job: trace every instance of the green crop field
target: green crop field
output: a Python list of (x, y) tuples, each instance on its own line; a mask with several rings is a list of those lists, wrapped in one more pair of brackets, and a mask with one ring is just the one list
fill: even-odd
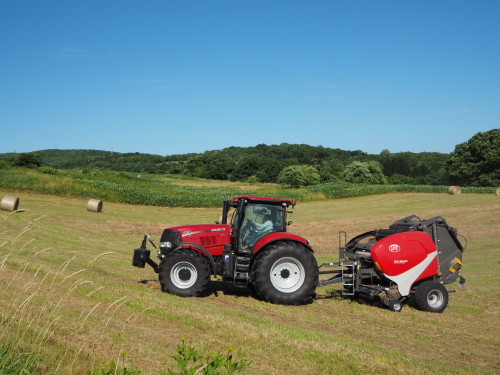
[(243, 373), (249, 374), (500, 374), (500, 318), (499, 314), (500, 292), (500, 199), (493, 194), (466, 193), (454, 196), (443, 193), (391, 193), (333, 200), (299, 202), (290, 219), (294, 221), (290, 231), (310, 239), (319, 262), (337, 260), (337, 231), (346, 230), (352, 236), (371, 229), (387, 227), (395, 220), (411, 214), (426, 218), (441, 215), (467, 239), (462, 275), (467, 279), (465, 290), (452, 283), (449, 306), (443, 314), (426, 313), (407, 306), (398, 313), (339, 297), (336, 285), (318, 289), (318, 297), (313, 303), (302, 306), (284, 306), (265, 303), (252, 297), (246, 287), (213, 280), (209, 296), (201, 298), (182, 298), (162, 293), (152, 268), (140, 269), (131, 266), (132, 250), (139, 246), (144, 233), (150, 233), (156, 241), (164, 227), (190, 223), (212, 223), (220, 216), (220, 210), (215, 208), (187, 208), (134, 205), (104, 201), (103, 213), (86, 212), (87, 196), (82, 192), (81, 198), (15, 191), (4, 187), (0, 192), (0, 197), (9, 194), (19, 195), (21, 213), (0, 212), (0, 345), (8, 344), (24, 353), (39, 354), (38, 373), (65, 374), (88, 374), (93, 367), (116, 360), (118, 370), (123, 366), (140, 370), (142, 374), (156, 374), (175, 363), (172, 358), (181, 339), (196, 345), (205, 345), (209, 351), (226, 352), (232, 348), (243, 351), (252, 363)]
[[(448, 187), (444, 186), (396, 185), (375, 185), (338, 183), (328, 183), (297, 189), (284, 189), (276, 184), (252, 184), (241, 182), (218, 181), (175, 175), (157, 175), (97, 170), (58, 170), (48, 167), (41, 167), (37, 169), (21, 168), (12, 168), (0, 169), (0, 189), (15, 191), (26, 191), (76, 197), (91, 197), (112, 202), (175, 207), (219, 207), (222, 203), (224, 194), (231, 196), (251, 195), (272, 197), (277, 196), (286, 199), (296, 198), (301, 201), (312, 201), (398, 192), (447, 193)], [(494, 194), (496, 189), (492, 187), (463, 187), (463, 193)]]

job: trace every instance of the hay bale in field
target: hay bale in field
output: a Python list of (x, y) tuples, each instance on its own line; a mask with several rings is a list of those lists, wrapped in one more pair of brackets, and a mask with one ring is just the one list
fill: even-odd
[(457, 195), (461, 194), (461, 187), (459, 186), (450, 186), (448, 190), (448, 193), (452, 195)]
[(90, 198), (87, 205), (87, 210), (91, 212), (101, 212), (102, 210), (103, 202), (100, 200)]
[(496, 196), (500, 196), (500, 188), (497, 188), (496, 191)]
[(6, 195), (8, 196), (4, 196), (1, 202), (0, 207), (1, 210), (8, 211), (10, 212), (17, 211), (19, 204), (19, 198), (14, 196), (12, 196)]

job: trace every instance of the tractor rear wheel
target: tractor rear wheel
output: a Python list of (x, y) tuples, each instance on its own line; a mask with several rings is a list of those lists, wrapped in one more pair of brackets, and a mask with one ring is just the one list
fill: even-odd
[(277, 304), (294, 305), (304, 304), (311, 300), (314, 294), (318, 281), (318, 268), (316, 260), (311, 251), (304, 246), (298, 243), (290, 241), (279, 241), (268, 246), (256, 259), (252, 267), (251, 278), (254, 287), (258, 295), (265, 301)]
[(199, 296), (207, 289), (210, 279), (210, 272), (208, 264), (204, 256), (196, 251), (188, 249), (180, 249), (169, 253), (159, 266), (159, 280), (163, 291), (176, 295), (184, 297)]
[(414, 301), (417, 308), (423, 311), (438, 313), (443, 312), (447, 306), (448, 302), (448, 291), (440, 282), (432, 281), (426, 281), (419, 285), (415, 288), (414, 297)]

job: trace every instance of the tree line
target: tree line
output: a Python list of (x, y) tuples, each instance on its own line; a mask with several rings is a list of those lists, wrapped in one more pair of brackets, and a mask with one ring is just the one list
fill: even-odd
[(487, 132), (478, 133), (467, 141), (456, 146), (454, 151), (450, 154), (431, 152), (412, 153), (406, 152), (393, 153), (385, 149), (379, 154), (369, 154), (358, 150), (351, 151), (301, 144), (259, 145), (252, 147), (232, 147), (198, 153), (164, 156), (139, 153), (122, 153), (93, 150), (45, 150), (19, 154), (0, 154), (1, 166), (11, 165), (26, 166), (46, 166), (58, 169), (103, 169), (126, 172), (160, 174), (179, 174), (189, 176), (220, 180), (280, 183), (284, 186), (303, 186), (335, 181), (377, 184), (407, 184), (444, 185), (455, 184), (467, 186), (500, 186), (500, 129), (494, 129)]

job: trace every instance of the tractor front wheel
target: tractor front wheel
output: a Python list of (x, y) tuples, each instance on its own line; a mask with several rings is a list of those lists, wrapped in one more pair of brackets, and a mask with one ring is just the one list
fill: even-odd
[(162, 262), (159, 268), (159, 280), (163, 291), (176, 295), (184, 297), (199, 296), (207, 289), (210, 279), (210, 272), (208, 264), (204, 256), (194, 250), (186, 249), (172, 251)]
[(307, 303), (313, 297), (318, 281), (318, 268), (316, 260), (311, 251), (304, 246), (298, 243), (289, 241), (281, 241), (269, 245), (256, 259), (252, 267), (251, 275), (252, 283), (258, 295), (265, 301), (278, 304), (293, 305), (297, 305)]
[(440, 313), (444, 311), (447, 306), (448, 302), (448, 292), (446, 288), (440, 283), (435, 281), (426, 281), (419, 285), (415, 288), (414, 297), (414, 301), (417, 308), (421, 310), (429, 312)]

